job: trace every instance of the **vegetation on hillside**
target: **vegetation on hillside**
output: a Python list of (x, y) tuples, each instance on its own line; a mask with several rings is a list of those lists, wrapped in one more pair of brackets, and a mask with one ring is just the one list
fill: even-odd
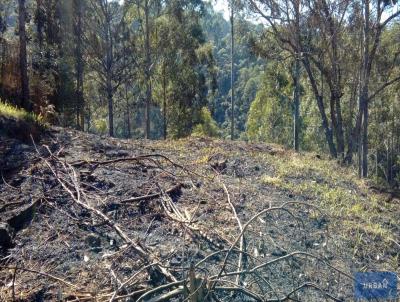
[[(50, 112), (52, 122), (86, 131), (126, 138), (182, 138), (199, 132), (199, 125), (207, 124), (204, 108), (208, 109), (220, 130), (211, 134), (226, 138), (233, 134), (235, 139), (281, 143), (294, 149), (327, 153), (347, 165), (358, 166), (360, 176), (372, 175), (379, 183), (397, 187), (400, 172), (399, 67), (399, 11), (397, 2), (346, 1), (345, 5), (336, 1), (319, 0), (305, 3), (274, 1), (266, 3), (256, 0), (233, 2), (233, 32), (230, 20), (225, 20), (221, 12), (214, 12), (214, 3), (194, 0), (161, 2), (157, 0), (111, 1), (104, 0), (88, 1), (28, 1), (0, 0), (0, 97), (7, 102), (39, 115)], [(233, 111), (230, 99), (234, 94)]]
[(8, 103), (7, 103), (0, 101), (0, 115), (5, 117), (12, 118), (25, 121), (29, 123), (34, 123), (43, 124), (42, 119), (39, 115), (39, 118), (35, 113), (31, 112), (27, 112), (26, 110), (16, 107)]

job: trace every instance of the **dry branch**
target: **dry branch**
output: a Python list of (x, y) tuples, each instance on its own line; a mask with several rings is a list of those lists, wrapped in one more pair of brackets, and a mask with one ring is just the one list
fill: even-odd
[[(133, 197), (119, 201), (122, 203), (133, 203), (135, 202), (149, 200), (160, 197), (163, 193), (164, 192), (162, 192), (158, 193), (151, 194), (135, 197)], [(183, 184), (181, 183), (178, 184), (172, 187), (165, 191), (166, 194), (172, 194), (177, 192), (182, 188)]]
[[(93, 207), (89, 205), (88, 201), (83, 202), (81, 198), (82, 196), (85, 200), (85, 195), (81, 193), (81, 190), (79, 186), (79, 179), (75, 170), (72, 165), (66, 164), (53, 155), (51, 157), (59, 163), (60, 163), (64, 170), (64, 172), (69, 178), (69, 180), (65, 181), (57, 175), (59, 175), (47, 159), (43, 158), (42, 159), (47, 166), (51, 171), (53, 175), (59, 183), (70, 196), (73, 201), (90, 212), (101, 218), (104, 221), (117, 232), (124, 242), (130, 245), (144, 262), (146, 264), (154, 263), (155, 269), (165, 277), (168, 281), (176, 281), (175, 277), (166, 269), (156, 264), (158, 261), (155, 256), (148, 251), (137, 241), (132, 240), (122, 229), (122, 228), (105, 214)], [(52, 154), (49, 148), (47, 148), (49, 153)]]
[[(237, 222), (239, 229), (240, 234), (242, 234), (240, 238), (240, 242), (239, 249), (240, 251), (244, 251), (244, 240), (243, 227), (241, 222), (238, 216), (235, 208), (232, 202), (231, 203), (229, 192), (225, 184), (221, 182), (224, 190), (227, 196), (227, 201), (231, 208), (235, 219)], [(239, 257), (237, 267), (237, 271), (239, 271), (242, 269), (243, 257), (243, 253), (239, 253)], [(241, 284), (240, 283), (240, 275), (237, 275), (236, 282), (237, 285)]]
[[(323, 293), (327, 299), (337, 301), (335, 297), (311, 282), (307, 282), (298, 287), (284, 291), (276, 291), (264, 271), (273, 268), (274, 264), (280, 263), (297, 257), (320, 262), (341, 275), (352, 278), (349, 274), (333, 266), (323, 258), (304, 252), (298, 251), (267, 261), (259, 257), (246, 252), (244, 238), (251, 238), (254, 230), (248, 227), (262, 215), (270, 212), (281, 211), (285, 212), (290, 220), (303, 221), (294, 215), (290, 206), (296, 205), (309, 207), (321, 212), (316, 206), (300, 202), (292, 201), (284, 203), (280, 206), (270, 207), (255, 214), (245, 224), (241, 222), (227, 187), (217, 174), (217, 180), (223, 189), (232, 214), (236, 221), (238, 233), (233, 242), (222, 239), (228, 248), (224, 248), (202, 231), (194, 218), (199, 216), (203, 213), (197, 213), (200, 203), (196, 209), (187, 213), (180, 208), (180, 203), (173, 202), (170, 195), (180, 190), (185, 182), (179, 183), (164, 191), (159, 184), (153, 180), (153, 184), (159, 189), (159, 193), (151, 194), (123, 199), (120, 203), (131, 203), (158, 198), (162, 211), (170, 220), (178, 222), (183, 229), (191, 231), (199, 244), (199, 240), (217, 245), (221, 250), (206, 254), (201, 253), (202, 259), (189, 267), (184, 258), (181, 269), (176, 269), (176, 265), (166, 260), (162, 262), (139, 241), (130, 237), (121, 225), (97, 208), (93, 203), (100, 195), (86, 191), (80, 180), (78, 168), (86, 164), (91, 165), (95, 168), (100, 165), (106, 165), (123, 162), (147, 160), (157, 164), (159, 169), (164, 170), (158, 158), (168, 162), (192, 175), (196, 175), (183, 166), (175, 163), (165, 156), (158, 154), (143, 155), (135, 157), (123, 158), (101, 161), (79, 161), (69, 164), (59, 158), (47, 148), (46, 157), (40, 157), (51, 173), (51, 177), (56, 180), (56, 188), (61, 186), (75, 204), (89, 212), (114, 230), (127, 246), (124, 250), (131, 249), (139, 256), (142, 267), (128, 277), (116, 279), (120, 280), (115, 287), (92, 297), (102, 302), (106, 301), (113, 302), (131, 297), (137, 301), (156, 302), (167, 301), (184, 297), (184, 301), (204, 301), (209, 298), (218, 301), (218, 296), (225, 295), (229, 292), (238, 294), (237, 298), (241, 300), (244, 296), (257, 301), (273, 301), (290, 300), (294, 294), (307, 288), (313, 288)], [(152, 273), (157, 272), (156, 278), (163, 276), (161, 286), (150, 288), (142, 285), (142, 271), (148, 271), (152, 278)], [(75, 288), (74, 284), (42, 272), (42, 275)], [(170, 271), (174, 270), (181, 271), (182, 280), (178, 280)], [(111, 256), (117, 258), (123, 257), (123, 252), (119, 251), (117, 256)], [(243, 264), (243, 258), (248, 259), (246, 268)], [(82, 296), (83, 300), (92, 298), (88, 296)], [(303, 222), (297, 226), (305, 227)], [(116, 270), (115, 276), (121, 272)], [(106, 204), (105, 199), (101, 203)], [(213, 264), (211, 269), (209, 263)]]

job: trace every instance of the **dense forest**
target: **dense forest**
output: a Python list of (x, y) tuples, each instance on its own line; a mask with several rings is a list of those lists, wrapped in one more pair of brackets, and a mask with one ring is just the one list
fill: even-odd
[(89, 132), (124, 138), (142, 138), (153, 139), (178, 138), (195, 135), (279, 143), (294, 149), (326, 153), (344, 164), (357, 166), (361, 177), (373, 176), (379, 182), (398, 187), (400, 180), (400, 10), (397, 1), (377, 0), (347, 0), (267, 1), (263, 0), (227, 1), (226, 6), (231, 15), (229, 20), (213, 9), (215, 3), (198, 0), (174, 0), (170, 1), (144, 0), (116, 1), (96, 0), (0, 0), (0, 96), (3, 101), (33, 112), (48, 122)]

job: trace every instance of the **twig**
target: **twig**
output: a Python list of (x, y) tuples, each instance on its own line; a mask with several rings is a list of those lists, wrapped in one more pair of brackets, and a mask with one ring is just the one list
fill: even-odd
[(218, 280), (222, 277), (230, 276), (234, 276), (238, 274), (252, 274), (256, 272), (256, 271), (268, 266), (274, 263), (291, 258), (298, 255), (303, 256), (309, 257), (317, 260), (321, 262), (325, 265), (339, 273), (347, 277), (352, 280), (354, 280), (354, 277), (328, 263), (323, 259), (315, 255), (305, 252), (300, 251), (296, 251), (291, 253), (271, 260), (263, 263), (257, 266), (256, 266), (249, 270), (245, 270), (237, 272), (233, 272), (223, 273), (219, 275), (219, 277), (216, 275), (210, 278), (210, 279), (214, 280)]
[[(184, 281), (182, 280), (180, 281), (178, 281), (162, 285), (151, 290), (145, 293), (136, 300), (136, 302), (145, 301), (145, 299), (157, 293), (166, 289), (184, 284)], [(152, 300), (147, 300), (147, 302), (149, 302)], [(178, 295), (179, 293), (175, 294)], [(153, 300), (156, 301), (158, 300)], [(183, 288), (182, 289), (183, 291)]]
[(17, 269), (20, 270), (33, 273), (44, 276), (51, 279), (58, 281), (64, 284), (77, 290), (79, 289), (77, 286), (71, 283), (60, 278), (45, 272), (43, 272), (31, 269), (20, 267), (15, 266), (15, 267), (8, 266), (4, 266), (0, 265), (0, 268), (3, 269), (8, 269), (16, 271)]
[[(242, 234), (240, 238), (240, 242), (239, 249), (240, 251), (244, 251), (244, 240), (243, 227), (241, 222), (238, 216), (235, 208), (232, 202), (231, 203), (229, 192), (225, 184), (221, 182), (222, 185), (225, 192), (227, 196), (227, 201), (231, 208), (234, 215), (234, 217), (237, 222), (239, 229), (240, 233)], [(240, 271), (242, 268), (243, 257), (243, 253), (239, 253), (239, 257), (237, 267), (237, 271)], [(236, 280), (236, 284), (240, 286), (240, 275), (237, 275)]]
[[(164, 193), (162, 192), (158, 193), (151, 194), (135, 197), (130, 198), (119, 201), (122, 203), (131, 203), (140, 201), (149, 200), (159, 197)], [(180, 183), (172, 187), (165, 191), (166, 194), (169, 194), (177, 192), (183, 185)]]
[[(300, 202), (295, 201), (291, 201), (285, 203), (280, 206), (276, 207), (270, 207), (261, 211), (253, 216), (243, 227), (242, 231), (240, 233), (232, 244), (226, 255), (221, 268), (218, 274), (215, 278), (215, 280), (219, 280), (222, 275), (223, 271), (224, 271), (229, 257), (231, 252), (236, 245), (239, 241), (243, 234), (252, 222), (260, 216), (269, 212), (276, 211), (282, 211), (287, 212), (291, 214), (285, 207), (285, 206), (295, 204), (301, 205), (305, 205), (310, 207), (315, 208), (322, 213), (322, 212), (317, 206)], [(215, 283), (212, 285), (215, 286)]]
[(16, 300), (15, 297), (15, 284), (17, 269), (18, 265), (18, 263), (15, 267), (13, 275), (12, 286), (12, 296), (13, 302)]
[(19, 202), (14, 202), (6, 203), (6, 201), (2, 199), (0, 199), (0, 200), (5, 202), (6, 204), (1, 207), (0, 209), (0, 213), (5, 211), (7, 207), (11, 207), (12, 206), (24, 204), (24, 202), (18, 201)]
[(143, 267), (134, 274), (120, 285), (119, 287), (114, 293), (110, 300), (110, 302), (112, 302), (116, 300), (116, 296), (120, 290), (127, 286), (130, 282), (136, 278), (140, 273), (154, 265), (155, 264), (150, 264)]
[[(98, 216), (106, 222), (111, 227), (116, 231), (119, 236), (123, 239), (125, 243), (130, 244), (135, 251), (142, 259), (145, 263), (149, 263), (156, 262), (155, 257), (143, 248), (139, 243), (132, 240), (121, 228), (118, 224), (114, 222), (106, 215), (100, 211), (81, 200), (82, 195), (79, 186), (78, 178), (75, 170), (70, 164), (65, 164), (53, 155), (48, 147), (46, 146), (49, 153), (56, 160), (61, 164), (66, 172), (70, 179), (70, 183), (67, 182), (67, 184), (59, 177), (51, 164), (44, 157), (42, 159), (55, 177), (56, 179), (70, 196), (74, 202), (94, 214)], [(160, 266), (156, 265), (156, 269), (170, 281), (176, 281), (175, 277), (167, 270)], [(67, 186), (72, 186), (73, 184), (75, 193)], [(86, 197), (83, 195), (84, 199)], [(35, 146), (37, 151), (36, 144)]]
[(339, 299), (335, 297), (314, 283), (310, 282), (307, 282), (297, 287), (290, 292), (284, 297), (278, 299), (268, 300), (270, 302), (278, 302), (285, 301), (290, 299), (290, 296), (304, 288), (310, 287), (316, 289), (326, 296), (334, 301), (339, 302), (344, 301), (341, 299)]
[(4, 178), (2, 171), (1, 173), (1, 177), (4, 184), (8, 187), (12, 189), (21, 191), (21, 188), (18, 188), (13, 186), (8, 183), (7, 182)]

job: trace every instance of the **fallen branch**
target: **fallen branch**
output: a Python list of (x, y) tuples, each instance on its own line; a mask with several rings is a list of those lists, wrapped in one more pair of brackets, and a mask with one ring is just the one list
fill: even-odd
[[(100, 211), (93, 207), (85, 200), (87, 202), (82, 202), (82, 197), (86, 199), (84, 194), (81, 194), (81, 189), (80, 191), (78, 177), (74, 168), (70, 165), (66, 164), (61, 161), (51, 153), (50, 149), (46, 147), (51, 157), (60, 163), (64, 169), (65, 173), (69, 176), (69, 181), (65, 182), (60, 178), (49, 161), (42, 157), (42, 159), (46, 165), (51, 171), (53, 175), (59, 183), (70, 196), (73, 201), (90, 212), (94, 214), (99, 217), (115, 230), (124, 242), (130, 245), (144, 262), (145, 264), (154, 263), (158, 262), (155, 257), (148, 252), (140, 243), (133, 240), (124, 232), (118, 224), (113, 221), (106, 215)], [(154, 266), (158, 272), (162, 274), (166, 279), (173, 282), (176, 281), (175, 277), (166, 269), (156, 264)], [(68, 186), (73, 186), (73, 189), (72, 189)]]
[[(122, 203), (132, 203), (140, 201), (149, 200), (156, 198), (157, 198), (163, 195), (163, 192), (159, 192), (161, 193), (157, 193), (151, 194), (135, 197), (130, 198), (119, 201)], [(178, 184), (172, 187), (165, 191), (166, 194), (172, 194), (177, 192), (182, 188), (183, 184), (181, 183)]]
[[(291, 201), (285, 203), (280, 206), (276, 207), (270, 207), (259, 212), (249, 219), (247, 223), (243, 226), (242, 230), (235, 240), (226, 254), (220, 270), (218, 274), (215, 276), (214, 280), (216, 280), (220, 279), (226, 267), (228, 259), (231, 253), (234, 248), (238, 243), (249, 226), (253, 221), (262, 215), (273, 211), (283, 211), (288, 213), (292, 216), (293, 215), (289, 210), (285, 208), (285, 206), (293, 204), (301, 205), (305, 205), (316, 209), (322, 213), (322, 212), (317, 206), (300, 202), (295, 201)], [(233, 275), (237, 275), (234, 273), (230, 274)], [(215, 286), (215, 283), (212, 285)]]
[[(231, 203), (229, 192), (225, 184), (221, 182), (222, 185), (225, 192), (227, 196), (227, 201), (231, 208), (235, 219), (237, 222), (239, 229), (240, 233), (242, 234), (240, 238), (240, 242), (239, 249), (240, 251), (244, 251), (244, 238), (243, 227), (240, 220), (238, 216), (235, 208), (232, 202)], [(243, 257), (243, 253), (239, 253), (239, 257), (237, 266), (237, 270), (240, 271), (242, 268)], [(237, 275), (236, 282), (237, 285), (240, 285), (240, 275)]]
[(27, 268), (21, 267), (4, 266), (0, 265), (0, 268), (3, 269), (8, 269), (16, 271), (19, 270), (28, 272), (43, 276), (54, 280), (62, 283), (67, 286), (75, 289), (76, 290), (80, 289), (75, 285), (65, 280), (53, 275), (48, 273), (35, 270)]

